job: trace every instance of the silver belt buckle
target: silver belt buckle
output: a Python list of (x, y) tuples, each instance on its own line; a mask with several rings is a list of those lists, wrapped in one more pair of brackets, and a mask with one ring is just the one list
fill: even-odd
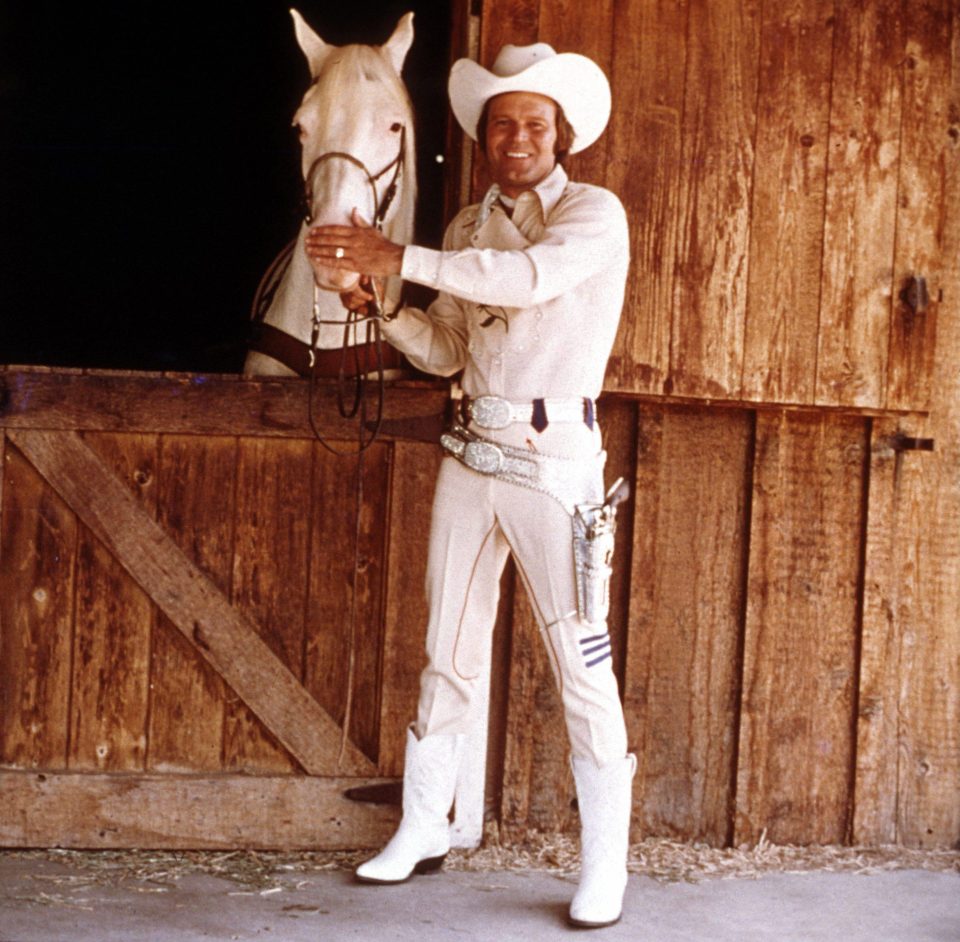
[(503, 460), (503, 455), (500, 449), (488, 442), (467, 442), (464, 449), (463, 458), (464, 463), (472, 469), (485, 474), (495, 474), (500, 470)]
[(513, 411), (509, 401), (497, 396), (485, 395), (470, 400), (468, 408), (471, 419), (479, 426), (489, 429), (502, 429), (507, 427), (512, 423)]

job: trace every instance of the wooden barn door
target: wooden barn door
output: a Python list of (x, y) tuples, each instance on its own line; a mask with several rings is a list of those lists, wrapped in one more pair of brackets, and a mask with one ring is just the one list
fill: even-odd
[[(605, 185), (622, 197), (631, 220), (633, 265), (624, 317), (608, 376), (608, 389), (657, 395), (875, 410), (922, 411), (929, 409), (938, 317), (948, 279), (945, 251), (947, 187), (957, 147), (954, 41), (955, 5), (948, 0), (795, 0), (597, 0), (483, 0), (479, 28), (479, 60), (489, 67), (503, 43), (550, 42), (558, 51), (576, 51), (595, 58), (612, 80), (613, 112), (606, 135), (570, 163), (573, 178)], [(474, 197), (486, 183), (477, 169)]]
[[(124, 431), (43, 427), (51, 418), (30, 416), (3, 439), (0, 573), (0, 845), (357, 847), (380, 844), (397, 820), (396, 793), (384, 804), (347, 800), (347, 789), (378, 784), (401, 773), (405, 724), (412, 718), (422, 657), (424, 527), (438, 456), (435, 445), (380, 442), (364, 455), (360, 478), (354, 460), (333, 457), (311, 438), (197, 433), (208, 405), (170, 401), (171, 382), (147, 377), (65, 377), (37, 372), (18, 387), (33, 407), (59, 414), (53, 424), (126, 426)], [(260, 425), (259, 384), (227, 380), (186, 392), (220, 390), (227, 427), (245, 390), (253, 407), (248, 429)], [(86, 420), (60, 406), (73, 392), (91, 408)], [(294, 401), (303, 402), (301, 384), (287, 384)], [(164, 410), (182, 413), (167, 422)]]
[[(489, 68), (502, 44), (543, 42), (595, 58), (611, 79), (614, 109), (606, 135), (569, 164), (572, 178), (607, 186), (622, 198), (630, 219), (633, 263), (621, 325), (607, 376), (608, 406), (600, 411), (611, 456), (607, 469), (635, 482), (633, 519), (624, 523), (611, 620), (632, 748), (641, 756), (635, 791), (635, 832), (728, 844), (766, 837), (780, 842), (902, 841), (952, 847), (960, 836), (960, 743), (955, 692), (960, 676), (956, 563), (960, 487), (950, 477), (960, 432), (955, 419), (960, 235), (954, 212), (960, 180), (960, 10), (951, 0), (596, 0), (484, 0), (479, 6), (479, 60)], [(502, 688), (494, 696), (496, 807), (507, 830), (575, 828), (572, 781), (562, 755), (563, 723), (529, 613), (519, 592), (499, 649)], [(488, 183), (477, 160), (471, 180), (475, 199)]]

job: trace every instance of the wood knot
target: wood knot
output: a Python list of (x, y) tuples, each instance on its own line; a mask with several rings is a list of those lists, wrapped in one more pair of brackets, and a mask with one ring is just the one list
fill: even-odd
[(200, 623), (195, 621), (193, 627), (192, 638), (197, 647), (205, 651), (209, 651), (210, 647), (204, 635), (202, 627)]

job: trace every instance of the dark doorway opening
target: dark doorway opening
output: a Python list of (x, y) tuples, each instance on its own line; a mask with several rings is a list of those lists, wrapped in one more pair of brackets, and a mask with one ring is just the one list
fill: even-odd
[[(234, 371), (241, 367), (249, 304), (263, 269), (297, 230), (300, 208), (299, 152), (290, 120), (308, 81), (306, 65), (295, 40), (287, 2), (264, 0), (224, 5), (169, 2), (161, 3), (54, 3), (6, 4), (0, 17), (0, 363), (163, 370)], [(335, 44), (385, 41), (405, 11), (415, 11), (415, 38), (404, 72), (417, 114), (420, 194), (417, 241), (434, 246), (441, 240), (443, 167), (435, 159), (443, 151), (448, 111), (445, 84), (451, 28), (450, 4), (441, 0), (352, 0), (347, 5), (300, 0), (297, 7), (322, 37)]]

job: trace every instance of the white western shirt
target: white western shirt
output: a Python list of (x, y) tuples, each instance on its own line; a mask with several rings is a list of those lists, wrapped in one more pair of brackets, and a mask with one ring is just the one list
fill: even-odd
[(627, 217), (619, 198), (604, 188), (570, 181), (559, 163), (538, 186), (519, 195), (511, 219), (499, 205), (478, 228), (479, 203), (463, 209), (447, 228), (442, 252), (414, 245), (405, 247), (402, 278), (439, 290), (439, 295), (426, 312), (410, 307), (402, 308), (395, 320), (384, 325), (385, 336), (420, 370), (448, 376), (464, 368), (462, 387), (469, 396), (491, 394), (519, 400), (547, 397), (598, 397), (620, 317), (629, 262)]

